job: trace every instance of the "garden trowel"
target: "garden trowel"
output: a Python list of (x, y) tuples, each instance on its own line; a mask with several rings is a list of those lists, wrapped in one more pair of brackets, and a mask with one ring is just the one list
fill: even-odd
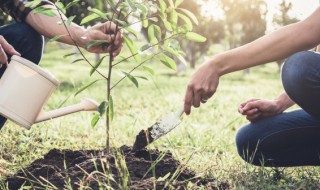
[(168, 133), (180, 124), (180, 118), (184, 111), (184, 106), (182, 105), (179, 109), (179, 110), (175, 112), (171, 112), (163, 117), (160, 121), (158, 121), (150, 127), (148, 129), (140, 131), (138, 135), (136, 136), (136, 140), (133, 146), (133, 150), (140, 150), (161, 137)]

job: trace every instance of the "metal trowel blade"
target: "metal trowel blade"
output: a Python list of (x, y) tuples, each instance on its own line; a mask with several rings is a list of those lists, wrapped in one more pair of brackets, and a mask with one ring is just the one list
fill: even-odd
[(152, 126), (145, 130), (140, 131), (138, 135), (136, 136), (136, 140), (133, 146), (133, 150), (140, 150), (161, 137), (168, 133), (180, 124), (180, 118), (184, 111), (184, 106), (181, 106), (177, 112), (171, 112), (163, 117), (162, 118), (161, 120), (152, 125)]

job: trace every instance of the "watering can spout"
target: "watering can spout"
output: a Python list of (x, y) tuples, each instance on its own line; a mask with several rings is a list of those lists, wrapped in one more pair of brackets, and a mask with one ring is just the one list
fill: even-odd
[(82, 111), (98, 111), (99, 104), (95, 101), (91, 99), (85, 98), (78, 104), (73, 105), (62, 108), (55, 110), (47, 112), (42, 111), (38, 116), (35, 122), (36, 123), (48, 120), (62, 116), (77, 112)]

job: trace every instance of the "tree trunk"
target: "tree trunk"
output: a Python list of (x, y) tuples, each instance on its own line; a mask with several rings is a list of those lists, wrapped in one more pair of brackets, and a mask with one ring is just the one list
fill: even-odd
[(193, 70), (194, 69), (196, 64), (195, 58), (192, 54), (191, 57), (190, 66)]

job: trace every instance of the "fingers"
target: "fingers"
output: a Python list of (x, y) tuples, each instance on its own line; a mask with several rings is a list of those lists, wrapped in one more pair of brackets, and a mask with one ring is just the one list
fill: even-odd
[(3, 36), (0, 35), (0, 67), (2, 67), (2, 65), (7, 63), (8, 59), (7, 54), (14, 55), (16, 55), (21, 56), (19, 52), (18, 52), (5, 40)]
[(21, 56), (19, 52), (16, 51), (13, 47), (14, 46), (11, 46), (1, 35), (0, 39), (0, 43), (2, 47), (5, 52), (11, 55), (16, 55)]
[(255, 99), (250, 99), (240, 104), (240, 106), (244, 107), (245, 105), (251, 102), (253, 102), (261, 99), (253, 98)]
[(6, 54), (1, 44), (0, 45), (0, 67), (1, 69), (2, 65), (7, 63), (8, 59)]
[(245, 118), (248, 120), (252, 122), (253, 121), (255, 121), (259, 119), (261, 115), (261, 112), (258, 112), (252, 115), (249, 115)]
[[(117, 25), (115, 23), (108, 21), (104, 23), (102, 23), (103, 31), (105, 34), (115, 34), (117, 29)], [(120, 30), (119, 26), (118, 28), (118, 32)]]
[(243, 108), (242, 106), (242, 111), (245, 112), (246, 112), (255, 108), (258, 108), (259, 110), (260, 104), (258, 101), (254, 101), (256, 102), (251, 102), (247, 103)]
[(193, 96), (193, 88), (190, 86), (188, 86), (187, 91), (185, 95), (184, 104), (184, 112), (187, 114), (185, 115), (190, 115), (191, 111), (192, 100)]

